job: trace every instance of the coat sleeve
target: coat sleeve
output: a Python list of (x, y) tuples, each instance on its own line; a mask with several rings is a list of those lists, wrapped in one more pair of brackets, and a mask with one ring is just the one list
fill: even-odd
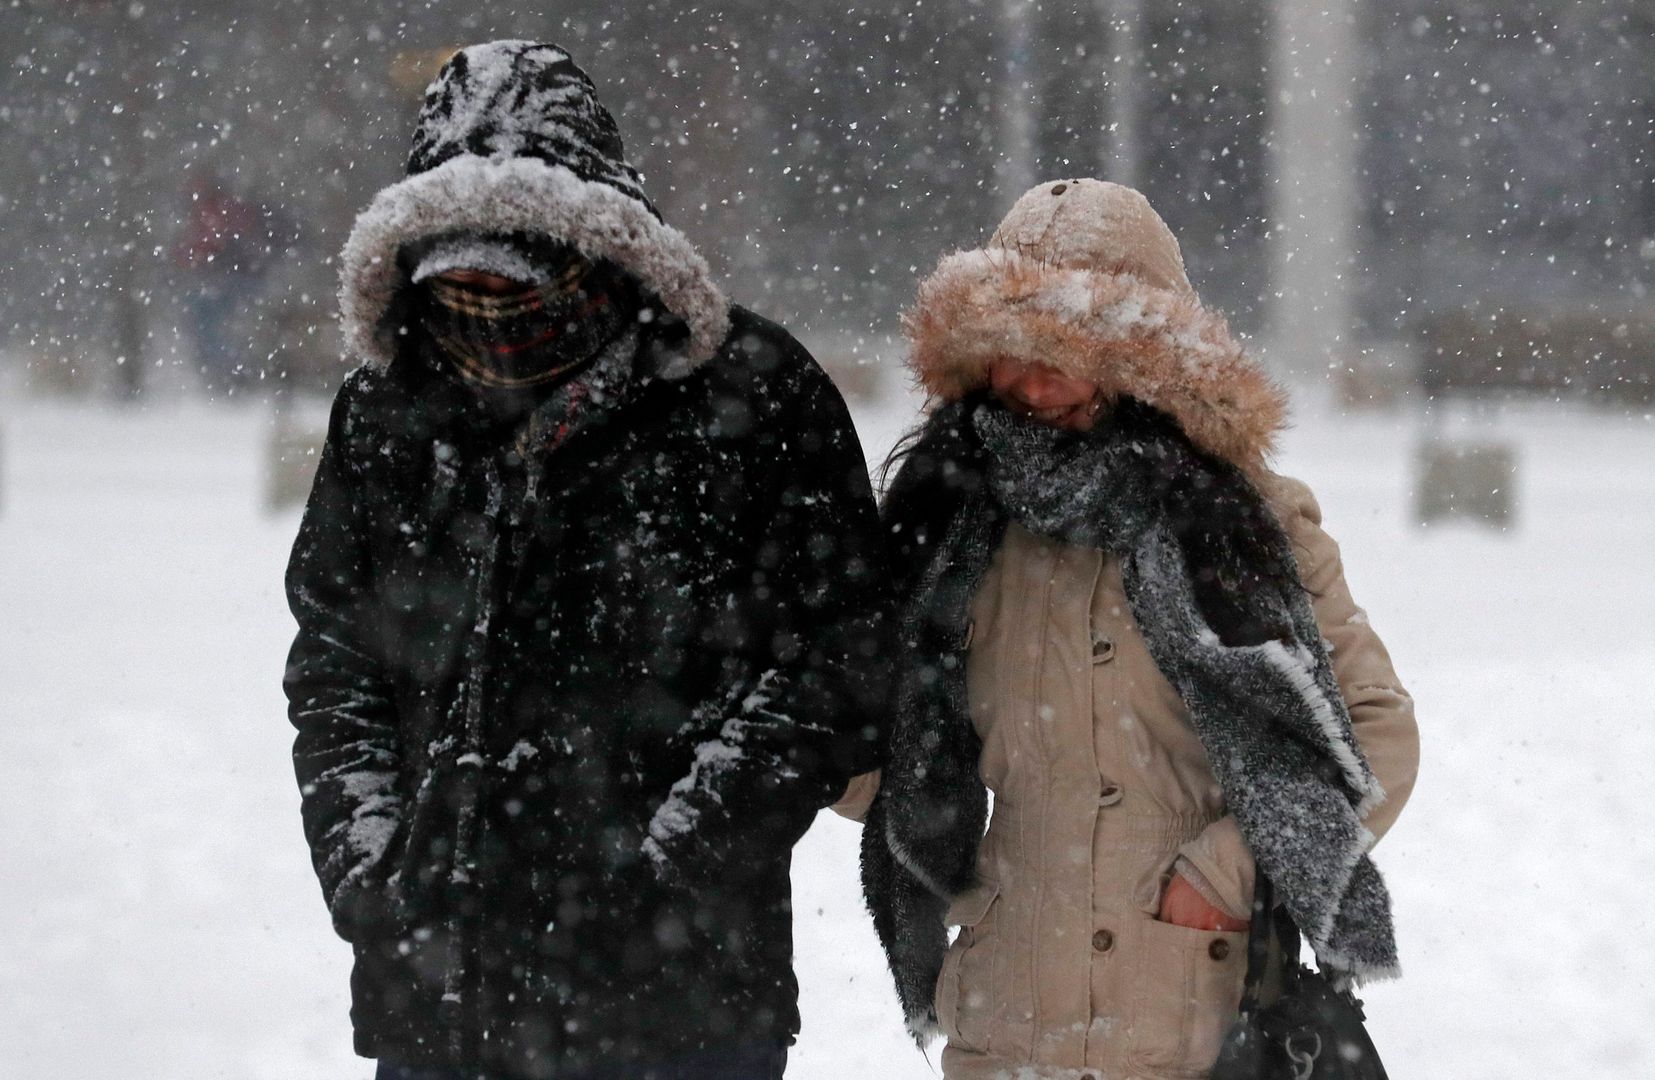
[(725, 662), (739, 673), (694, 750), (693, 761), (654, 815), (643, 847), (663, 879), (703, 881), (746, 851), (793, 844), (819, 812), (839, 798), (851, 777), (876, 766), (888, 651), (882, 647), (889, 591), (877, 516), (861, 448), (843, 400), (812, 359), (795, 343), (787, 363), (797, 382), (769, 420), (772, 437), (755, 439), (756, 454), (747, 466), (770, 481), (756, 488), (764, 500), (751, 508), (760, 525), (749, 571), (731, 602), (741, 613), (741, 644)]
[(314, 483), (287, 569), (286, 593), (298, 626), (283, 678), (289, 717), (297, 732), (292, 755), (300, 789), (303, 825), (315, 869), (338, 931), (347, 938), (363, 892), (380, 886), (375, 873), (400, 819), (398, 727), (385, 669), (372, 634), (374, 598), (365, 535), (344, 450), (350, 383), (337, 398)]
[[(1347, 587), (1338, 544), (1323, 530), (1321, 510), (1309, 488), (1298, 480), (1276, 477), (1268, 495), (1293, 544), (1305, 586), (1310, 593), (1319, 629), (1330, 647), (1331, 663), (1351, 716), (1355, 736), (1387, 796), (1363, 820), (1377, 842), (1393, 825), (1412, 792), (1418, 767), (1419, 743), (1412, 699), (1398, 679), (1387, 650)], [(1226, 815), (1181, 849), (1178, 868), (1206, 898), (1237, 918), (1246, 918), (1251, 909), (1255, 864), (1233, 816)]]

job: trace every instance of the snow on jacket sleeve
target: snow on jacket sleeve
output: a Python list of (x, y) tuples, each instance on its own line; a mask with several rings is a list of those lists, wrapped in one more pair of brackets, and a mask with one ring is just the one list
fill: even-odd
[(400, 818), (398, 730), (387, 679), (371, 633), (373, 596), (363, 528), (356, 505), (344, 446), (352, 384), (348, 382), (336, 401), (313, 487), (289, 562), (286, 585), (290, 608), (299, 625), (282, 682), (289, 701), (289, 717), (297, 732), (292, 755), (302, 797), (302, 818), (315, 869), (338, 931), (348, 937), (352, 913), (343, 911), (365, 892), (384, 888), (376, 873)]
[[(1351, 716), (1354, 733), (1387, 797), (1362, 820), (1378, 842), (1396, 820), (1413, 789), (1418, 765), (1419, 743), (1412, 699), (1398, 680), (1386, 648), (1350, 594), (1337, 542), (1323, 530), (1321, 509), (1310, 489), (1298, 480), (1274, 476), (1269, 498), (1294, 546), (1321, 633), (1331, 647), (1330, 659)], [(1236, 918), (1250, 916), (1255, 870), (1253, 859), (1232, 814), (1219, 819), (1181, 849), (1178, 868), (1205, 897)]]
[(731, 601), (742, 610), (747, 642), (734, 662), (743, 673), (704, 726), (688, 773), (677, 781), (651, 820), (644, 849), (663, 879), (694, 883), (718, 873), (743, 853), (797, 840), (819, 810), (834, 803), (851, 777), (876, 765), (878, 712), (885, 690), (885, 652), (880, 647), (888, 591), (876, 512), (863, 455), (846, 408), (832, 384), (800, 346), (787, 340), (788, 399), (771, 417), (773, 459), (748, 464), (770, 477), (755, 511), (765, 523), (754, 553), (753, 585)]

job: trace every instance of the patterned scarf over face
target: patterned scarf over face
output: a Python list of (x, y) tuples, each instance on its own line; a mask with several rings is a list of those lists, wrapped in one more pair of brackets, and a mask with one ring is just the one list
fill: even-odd
[(555, 265), (543, 265), (548, 282), (501, 294), (435, 277), (423, 283), (422, 325), (434, 347), (461, 380), (483, 391), (524, 392), (555, 386), (583, 368), (634, 319), (638, 305), (636, 291), (617, 269), (587, 259), (571, 248), (561, 248), (554, 257)]

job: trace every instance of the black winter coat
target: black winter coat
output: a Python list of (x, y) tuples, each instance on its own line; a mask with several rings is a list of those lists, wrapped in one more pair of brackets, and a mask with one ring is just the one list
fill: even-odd
[[(300, 627), (285, 674), (307, 838), (337, 925), (354, 947), (353, 1020), (359, 1053), (405, 1063), (479, 1066), (522, 1077), (552, 1076), (561, 1062), (658, 1059), (690, 1047), (790, 1041), (799, 1026), (791, 961), (790, 848), (852, 775), (872, 766), (885, 687), (882, 641), (886, 579), (865, 461), (841, 398), (810, 356), (780, 328), (738, 307), (721, 353), (682, 380), (651, 379), (601, 421), (540, 454), (539, 477), (508, 432), (479, 421), (471, 395), (410, 356), (352, 374), (338, 396), (313, 492), (293, 552), (286, 586)], [(642, 853), (652, 817), (657, 820), (659, 863)]]

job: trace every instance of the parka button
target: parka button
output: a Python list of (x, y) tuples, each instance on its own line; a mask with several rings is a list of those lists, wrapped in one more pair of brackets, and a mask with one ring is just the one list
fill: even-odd
[(1099, 789), (1098, 804), (1101, 808), (1115, 805), (1122, 801), (1123, 793), (1119, 785), (1111, 783), (1106, 783)]
[(1229, 942), (1222, 939), (1216, 939), (1210, 943), (1208, 950), (1209, 955), (1212, 960), (1221, 962), (1228, 958), (1231, 950)]
[(1115, 655), (1115, 646), (1113, 641), (1106, 637), (1095, 639), (1093, 646), (1093, 664), (1104, 663), (1113, 659)]
[(1093, 934), (1092, 943), (1095, 950), (1099, 952), (1107, 952), (1112, 948), (1114, 941), (1112, 932), (1105, 929), (1100, 929)]

